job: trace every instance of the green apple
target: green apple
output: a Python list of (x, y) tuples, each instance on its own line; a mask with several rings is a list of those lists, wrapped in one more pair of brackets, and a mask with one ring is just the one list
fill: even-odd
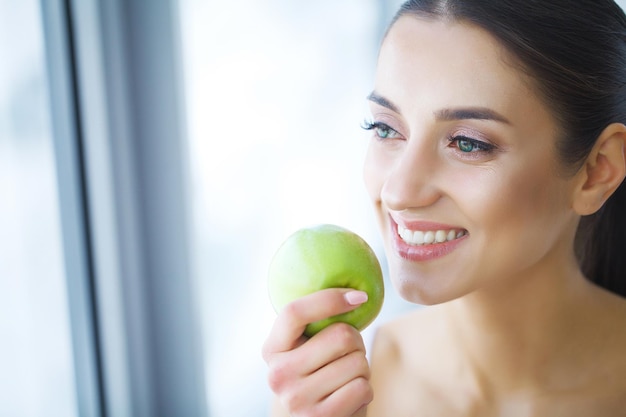
[(312, 227), (300, 229), (291, 235), (280, 247), (272, 259), (269, 270), (269, 279), (268, 283), (270, 299), (275, 310), (279, 311), (288, 303), (305, 295), (327, 288), (351, 288), (368, 293), (368, 301), (352, 311), (309, 324), (304, 333), (310, 337), (332, 323), (340, 321), (350, 324), (358, 330), (362, 330), (372, 322), (381, 310), (384, 296), (384, 286), (382, 270), (375, 254), (368, 244), (357, 234), (335, 225), (324, 224)]

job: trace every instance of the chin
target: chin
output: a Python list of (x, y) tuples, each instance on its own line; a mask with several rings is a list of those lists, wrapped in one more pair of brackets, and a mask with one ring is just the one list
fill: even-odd
[(429, 306), (441, 304), (460, 298), (467, 293), (453, 284), (449, 281), (444, 281), (443, 277), (426, 277), (416, 273), (408, 273), (394, 270), (390, 268), (391, 281), (398, 294), (405, 300), (412, 303), (420, 305)]

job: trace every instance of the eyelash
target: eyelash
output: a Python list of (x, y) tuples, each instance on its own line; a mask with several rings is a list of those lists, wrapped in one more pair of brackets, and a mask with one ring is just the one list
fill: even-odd
[[(467, 155), (474, 154), (483, 154), (488, 155), (492, 153), (496, 150), (496, 146), (486, 142), (468, 137), (464, 135), (451, 135), (447, 138), (451, 147), (455, 147), (460, 152)], [(381, 135), (379, 130), (387, 131), (392, 136), (391, 139), (395, 138), (395, 135), (399, 135), (398, 132), (386, 124), (381, 122), (376, 122), (365, 120), (361, 127), (365, 130), (369, 131), (373, 130), (376, 137), (380, 140), (390, 139), (390, 137)], [(472, 146), (470, 150), (462, 150), (459, 142)]]
[[(468, 154), (476, 153), (489, 154), (494, 152), (496, 148), (494, 145), (462, 135), (457, 135), (455, 136), (449, 136), (448, 140), (452, 147), (456, 147), (461, 153)], [(471, 150), (462, 150), (459, 142), (464, 142), (472, 147)]]
[(380, 132), (382, 130), (386, 131), (395, 138), (395, 136), (400, 134), (395, 130), (386, 124), (381, 122), (374, 122), (365, 120), (361, 127), (365, 130), (369, 131), (373, 130), (375, 135), (379, 140), (383, 140), (390, 139), (390, 137), (381, 135)]

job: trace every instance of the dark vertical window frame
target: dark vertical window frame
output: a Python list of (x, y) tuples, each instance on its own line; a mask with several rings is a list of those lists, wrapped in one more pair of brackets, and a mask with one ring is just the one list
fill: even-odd
[(203, 416), (207, 414), (199, 318), (196, 311), (189, 257), (187, 191), (188, 185), (177, 6), (175, 0), (138, 1), (110, 0), (42, 0), (49, 41), (49, 65), (56, 65), (53, 80), (53, 113), (61, 194), (65, 194), (61, 208), (64, 221), (65, 247), (80, 408), (80, 415), (104, 417)]
[(71, 327), (77, 397), (77, 411), (80, 416), (106, 417), (102, 380), (101, 356), (99, 349), (97, 309), (95, 303), (93, 263), (84, 171), (79, 107), (76, 98), (76, 78), (71, 25), (68, 19), (67, 3), (61, 0), (41, 1), (41, 14), (44, 33), (51, 116), (64, 250), (63, 249)]
[(85, 173), (89, 190), (95, 281), (100, 317), (101, 346), (104, 390), (107, 395), (105, 399), (110, 415), (125, 417), (157, 415), (150, 395), (152, 391), (151, 356), (145, 294), (143, 290), (144, 272), (139, 223), (137, 219), (140, 214), (135, 199), (137, 184), (133, 171), (133, 158), (131, 121), (128, 112), (130, 98), (124, 69), (125, 55), (124, 42), (117, 13), (103, 10), (105, 3), (95, 0), (66, 0), (70, 3), (71, 17), (75, 37), (78, 91), (83, 121), (84, 152), (86, 163)]
[(104, 399), (100, 345), (92, 253), (82, 143), (80, 106), (77, 100), (77, 86), (72, 27), (69, 18), (68, 3), (62, 0), (41, 1), (41, 13), (44, 32), (50, 107), (51, 113), (64, 250), (64, 259), (71, 326), (77, 399), (77, 411), (80, 416), (106, 417), (106, 405)]

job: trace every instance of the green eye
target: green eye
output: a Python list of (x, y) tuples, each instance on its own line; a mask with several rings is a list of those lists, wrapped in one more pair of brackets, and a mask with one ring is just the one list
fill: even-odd
[(387, 126), (381, 126), (376, 128), (375, 127), (375, 131), (378, 136), (383, 139), (389, 138), (394, 136), (395, 131)]
[(361, 126), (366, 130), (373, 130), (376, 137), (380, 139), (394, 139), (400, 137), (399, 133), (385, 123), (377, 122), (366, 122)]
[(482, 141), (463, 136), (454, 136), (449, 138), (450, 144), (457, 149), (462, 153), (469, 154), (485, 153), (485, 154), (493, 152), (495, 150), (495, 146), (489, 143)]
[(474, 151), (476, 148), (473, 142), (472, 141), (465, 139), (460, 139), (457, 141), (457, 145), (460, 151), (467, 153)]

